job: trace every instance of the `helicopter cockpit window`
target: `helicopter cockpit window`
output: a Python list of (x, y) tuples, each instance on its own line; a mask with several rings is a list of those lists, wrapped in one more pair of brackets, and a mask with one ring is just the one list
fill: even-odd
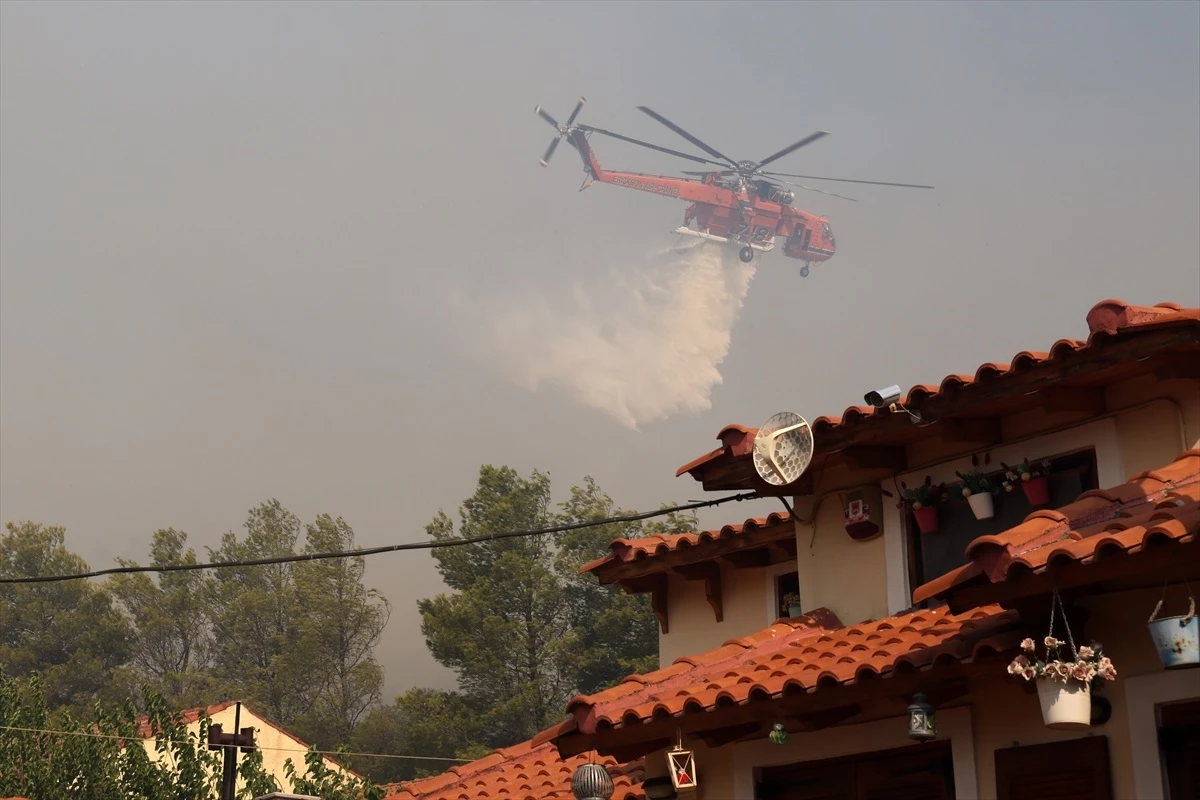
[(828, 223), (824, 223), (822, 226), (822, 234), (825, 239), (828, 240), (832, 237), (831, 229)]

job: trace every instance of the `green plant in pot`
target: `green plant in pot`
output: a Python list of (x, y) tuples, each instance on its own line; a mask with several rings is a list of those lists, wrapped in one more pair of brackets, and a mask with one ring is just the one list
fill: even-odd
[(980, 470), (974, 468), (965, 472), (955, 471), (960, 481), (958, 488), (964, 498), (966, 498), (976, 519), (982, 520), (992, 518), (995, 512), (994, 505), (994, 497), (1000, 493), (1001, 488), (998, 483)]
[(802, 608), (800, 595), (797, 593), (788, 593), (782, 599), (781, 606), (787, 610), (787, 615), (793, 619), (802, 615)]
[(1047, 458), (1033, 464), (1026, 458), (1016, 468), (1000, 462), (1005, 471), (1004, 489), (1010, 492), (1019, 484), (1030, 504), (1034, 506), (1044, 506), (1049, 504), (1049, 484), (1048, 477), (1051, 465)]
[(945, 484), (933, 484), (931, 476), (927, 475), (923, 483), (919, 485), (914, 489), (909, 489), (904, 481), (900, 483), (902, 499), (898, 505), (902, 508), (906, 507), (911, 509), (921, 532), (925, 534), (936, 533), (939, 529), (939, 517), (936, 503), (945, 500)]

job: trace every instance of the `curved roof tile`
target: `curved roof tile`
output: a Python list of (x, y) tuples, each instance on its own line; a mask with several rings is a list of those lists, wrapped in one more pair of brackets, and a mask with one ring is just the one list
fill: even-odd
[[(1200, 323), (1200, 308), (1183, 307), (1173, 303), (1161, 303), (1154, 306), (1135, 306), (1120, 300), (1108, 299), (1097, 303), (1086, 316), (1090, 336), (1085, 340), (1059, 339), (1045, 352), (1026, 350), (1019, 352), (1007, 363), (987, 362), (978, 367), (973, 376), (962, 374), (948, 374), (937, 385), (925, 384), (914, 385), (901, 399), (901, 403), (916, 410), (935, 397), (948, 395), (974, 384), (982, 384), (1024, 371), (1047, 361), (1059, 360), (1082, 350), (1104, 344), (1124, 332)], [(717, 435), (724, 445), (684, 465), (677, 470), (676, 477), (691, 472), (723, 457), (739, 458), (748, 456), (756, 429), (740, 425), (728, 425)], [(840, 416), (827, 415), (810, 421), (815, 435), (828, 435), (835, 430), (890, 417), (891, 412), (868, 406), (853, 405), (845, 409)]]
[(451, 768), (444, 773), (428, 778), (385, 785), (385, 800), (574, 800), (570, 781), (578, 765), (595, 762), (604, 765), (612, 777), (616, 789), (612, 800), (646, 800), (640, 785), (644, 777), (644, 761), (640, 759), (621, 766), (614, 759), (590, 753), (562, 759), (553, 744), (527, 741), (512, 747), (500, 749), (481, 759)]
[[(969, 661), (981, 654), (1012, 648), (1019, 642), (1018, 615), (995, 604), (953, 616), (945, 607), (911, 611), (845, 628), (828, 609), (820, 609), (805, 617), (781, 620), (763, 630), (710, 651), (675, 662), (667, 668), (627, 679), (616, 687), (569, 701), (568, 711), (591, 726), (616, 727), (639, 724), (657, 715), (677, 716), (713, 709), (724, 702), (738, 704), (781, 696), (785, 692), (810, 692), (840, 684), (848, 685), (946, 661)], [(537, 739), (549, 741), (577, 730), (573, 720), (542, 733)]]
[(999, 534), (978, 537), (969, 544), (965, 554), (971, 562), (915, 589), (912, 600), (917, 603), (933, 597), (942, 597), (982, 576), (995, 583), (1005, 580), (1014, 566), (1026, 572), (1043, 572), (1052, 565), (1069, 562), (1088, 564), (1113, 553), (1137, 553), (1157, 537), (1183, 543), (1200, 540), (1200, 449), (1191, 449), (1164, 466), (1137, 474), (1125, 483), (1109, 489), (1085, 492), (1079, 499), (1056, 510), (1040, 510), (1029, 515), (1022, 523)]

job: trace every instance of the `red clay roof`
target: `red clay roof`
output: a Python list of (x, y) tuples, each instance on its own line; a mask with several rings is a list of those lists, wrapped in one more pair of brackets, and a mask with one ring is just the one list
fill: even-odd
[(612, 800), (646, 800), (640, 786), (645, 771), (642, 759), (620, 766), (610, 757), (583, 754), (565, 759), (561, 758), (555, 746), (549, 743), (537, 745), (527, 741), (510, 748), (498, 750), (483, 759), (451, 768), (446, 772), (434, 777), (384, 786), (386, 800), (575, 800), (570, 785), (573, 774), (580, 765), (592, 762), (603, 764), (612, 776), (615, 788)]
[(783, 512), (744, 520), (741, 524), (728, 524), (717, 530), (711, 530), (698, 533), (654, 534), (637, 538), (617, 538), (609, 544), (611, 552), (582, 566), (579, 572), (584, 573), (596, 571), (610, 564), (627, 563), (642, 561), (666, 554), (740, 536), (764, 529), (782, 526), (790, 526), (792, 519), (790, 513)]
[[(1186, 308), (1173, 303), (1162, 303), (1150, 307), (1132, 305), (1120, 300), (1109, 299), (1096, 304), (1086, 316), (1090, 336), (1086, 340), (1062, 339), (1054, 343), (1047, 352), (1022, 351), (1013, 356), (1009, 363), (988, 362), (980, 366), (973, 375), (951, 374), (944, 377), (938, 385), (920, 384), (912, 387), (902, 399), (902, 404), (916, 411), (932, 399), (952, 396), (973, 385), (989, 383), (1027, 370), (1044, 362), (1060, 360), (1078, 352), (1105, 345), (1122, 334), (1200, 324), (1200, 308)], [(729, 424), (717, 434), (722, 446), (680, 467), (675, 475), (690, 473), (699, 480), (703, 469), (718, 461), (730, 462), (751, 457), (754, 437), (758, 429)], [(821, 450), (823, 438), (835, 432), (872, 421), (880, 421), (893, 417), (891, 410), (855, 405), (845, 409), (840, 416), (821, 416), (812, 421), (815, 453)]]
[(1136, 553), (1158, 539), (1183, 543), (1196, 541), (1200, 535), (1200, 450), (1188, 450), (1166, 466), (1138, 474), (1129, 481), (1112, 488), (1085, 492), (1075, 501), (1056, 510), (1043, 510), (1032, 513), (1020, 524), (1000, 534), (979, 537), (969, 544), (965, 553), (971, 562), (917, 588), (913, 594), (914, 603), (945, 594), (966, 583), (982, 580), (998, 583), (1017, 573), (1040, 573), (1058, 564), (1073, 562), (1088, 564), (1115, 553)]
[(600, 728), (635, 724), (665, 715), (679, 717), (686, 711), (709, 711), (720, 702), (739, 704), (779, 697), (787, 690), (809, 692), (914, 669), (926, 669), (939, 662), (968, 662), (983, 652), (998, 652), (1015, 646), (1020, 638), (1017, 613), (994, 606), (981, 607), (959, 615), (951, 615), (946, 608), (910, 611), (845, 628), (831, 611), (821, 608), (804, 617), (780, 620), (768, 628), (699, 655), (682, 657), (669, 666), (644, 675), (631, 675), (617, 685), (593, 695), (574, 698), (567, 707), (574, 718), (538, 736), (534, 741), (556, 739), (576, 731), (589, 734)]

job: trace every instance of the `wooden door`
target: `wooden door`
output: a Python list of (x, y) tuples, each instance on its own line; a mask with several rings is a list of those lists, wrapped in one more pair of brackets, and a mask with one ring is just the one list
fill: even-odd
[(1200, 700), (1164, 706), (1161, 710), (1161, 725), (1159, 731), (1159, 741), (1164, 763), (1165, 779), (1169, 800), (1189, 800), (1200, 797)]
[(1113, 800), (1108, 741), (1106, 736), (1088, 736), (1053, 743), (996, 750), (994, 755), (998, 800)]

